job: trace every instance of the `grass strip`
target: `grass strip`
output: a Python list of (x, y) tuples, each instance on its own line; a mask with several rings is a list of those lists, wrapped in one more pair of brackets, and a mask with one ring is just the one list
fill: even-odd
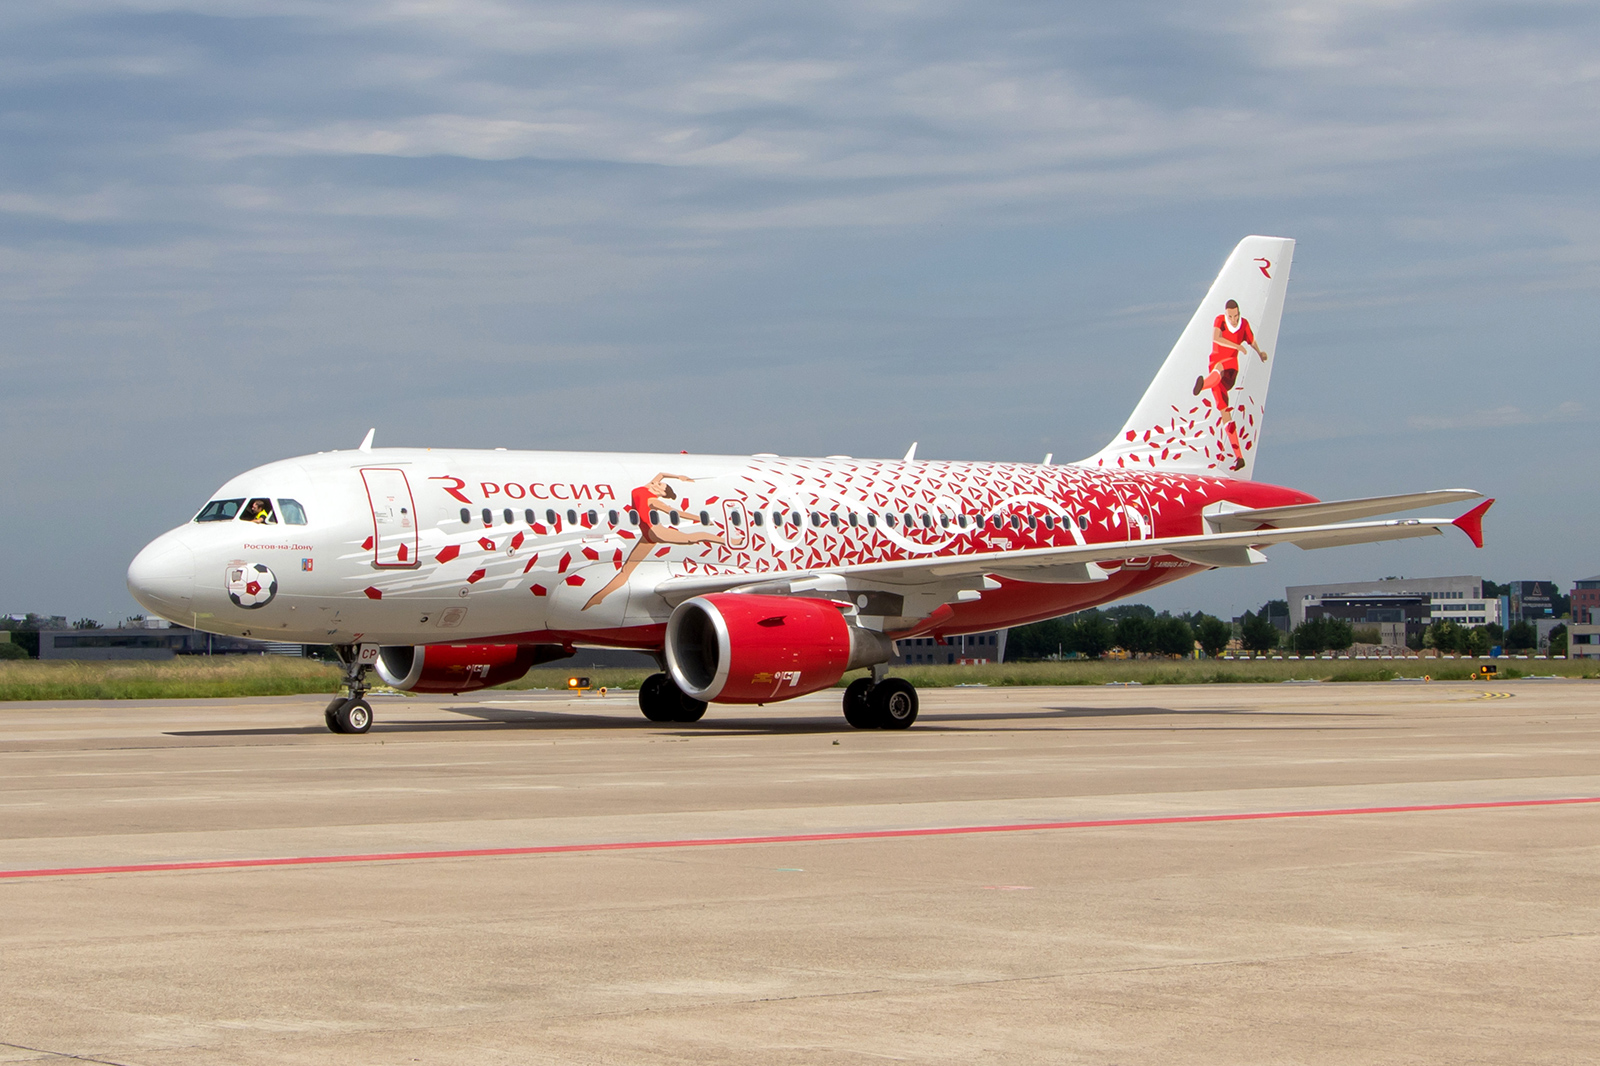
[[(339, 690), (340, 668), (316, 661), (269, 656), (189, 657), (157, 662), (0, 661), (0, 701), (162, 699), (330, 694)], [(925, 689), (961, 686), (1060, 686), (1266, 683), (1295, 681), (1370, 682), (1406, 678), (1464, 682), (1484, 660), (1308, 660), (1233, 661), (1156, 660), (913, 666), (893, 668), (890, 673)], [(636, 690), (651, 671), (632, 668), (563, 669), (558, 665), (538, 669), (499, 690), (566, 690), (569, 676), (586, 676), (593, 688)], [(1585, 678), (1600, 678), (1600, 664), (1580, 661), (1499, 659), (1500, 680), (1512, 680), (1533, 675)], [(839, 682), (840, 687), (867, 671), (855, 671)]]
[(334, 692), (339, 688), (340, 668), (313, 660), (272, 656), (206, 657), (195, 656), (166, 661), (0, 661), (0, 701), (55, 700), (99, 700), (173, 698), (276, 696)]

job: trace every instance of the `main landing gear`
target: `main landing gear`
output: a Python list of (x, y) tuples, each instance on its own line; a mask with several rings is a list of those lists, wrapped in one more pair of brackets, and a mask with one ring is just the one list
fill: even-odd
[(908, 729), (915, 721), (918, 713), (919, 703), (915, 687), (903, 679), (886, 677), (886, 668), (875, 666), (872, 677), (863, 677), (852, 682), (845, 691), (843, 701), (844, 716), (851, 726), (858, 729)]
[(639, 705), (645, 717), (654, 722), (692, 723), (701, 719), (705, 712), (707, 704), (684, 693), (667, 673), (656, 673), (646, 678), (639, 691)]
[(370, 667), (356, 661), (355, 649), (340, 646), (337, 650), (345, 666), (343, 682), (347, 687), (349, 696), (335, 698), (325, 709), (325, 723), (331, 732), (342, 734), (364, 734), (370, 729), (373, 721), (373, 710), (364, 695), (370, 687), (366, 679)]

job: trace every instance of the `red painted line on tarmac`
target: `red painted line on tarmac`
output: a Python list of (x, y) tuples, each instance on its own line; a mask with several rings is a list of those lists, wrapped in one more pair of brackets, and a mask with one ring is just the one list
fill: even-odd
[(1382, 807), (1346, 808), (1088, 820), (1056, 822), (854, 831), (717, 838), (656, 840), (517, 847), (154, 863), (44, 869), (0, 870), (0, 879), (9, 879), (309, 865), (394, 862), (426, 860), (791, 843), (803, 843), (1024, 832), (1112, 827), (1127, 827), (1432, 812), (1518, 808), (1600, 803), (1600, 796)]

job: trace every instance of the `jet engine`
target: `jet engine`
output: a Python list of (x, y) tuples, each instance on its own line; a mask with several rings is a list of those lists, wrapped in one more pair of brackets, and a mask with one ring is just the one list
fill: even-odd
[(695, 597), (679, 605), (668, 620), (665, 651), (671, 676), (681, 690), (695, 700), (726, 703), (773, 703), (833, 686), (847, 670), (888, 661), (893, 647), (885, 635), (850, 624), (844, 614), (845, 606), (825, 599), (726, 593)]
[(384, 646), (380, 651), (375, 670), (383, 682), (398, 690), (425, 693), (462, 693), (519, 680), (534, 666), (569, 656), (573, 650), (560, 645), (511, 644), (456, 645), (438, 644), (421, 646)]

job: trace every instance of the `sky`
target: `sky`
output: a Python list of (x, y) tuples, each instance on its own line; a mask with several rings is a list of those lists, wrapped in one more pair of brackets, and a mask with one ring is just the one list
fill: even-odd
[(900, 456), (914, 439), (921, 459), (1070, 460), (1096, 452), (1123, 423), (1234, 243), (1251, 232), (1294, 237), (1298, 242), (1255, 477), (1332, 499), (1466, 485), (1496, 497), (1481, 552), (1459, 537), (1307, 552), (1280, 546), (1264, 567), (1207, 573), (1143, 597), (1158, 607), (1236, 615), (1297, 584), (1406, 574), (1572, 580), (1600, 572), (1594, 533), (1600, 286), (1600, 7), (1587, 2), (851, 3), (505, 3), (483, 0), (63, 1), (0, 6), (0, 491), (0, 609), (117, 619), (138, 609), (123, 587), (127, 563), (146, 541), (189, 518), (227, 477), (277, 458), (356, 445), (370, 426), (382, 445)]

